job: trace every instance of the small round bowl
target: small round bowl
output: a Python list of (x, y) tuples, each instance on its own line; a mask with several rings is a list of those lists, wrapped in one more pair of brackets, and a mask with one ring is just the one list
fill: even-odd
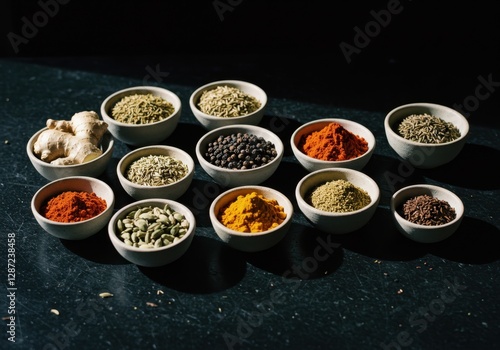
[(26, 150), (29, 160), (37, 171), (45, 178), (50, 181), (56, 180), (65, 177), (80, 176), (99, 177), (105, 170), (112, 157), (114, 146), (114, 138), (108, 131), (104, 134), (101, 140), (101, 148), (103, 152), (100, 156), (90, 161), (81, 164), (67, 165), (54, 165), (43, 161), (34, 154), (34, 145), (37, 139), (42, 132), (49, 128), (45, 127), (34, 134), (29, 140), (27, 144)]
[[(358, 230), (367, 224), (373, 216), (377, 208), (380, 198), (380, 191), (378, 186), (374, 180), (365, 174), (357, 170), (344, 168), (332, 168), (330, 169), (321, 169), (310, 173), (301, 179), (296, 187), (295, 194), (299, 208), (305, 216), (312, 224), (323, 232), (335, 234), (346, 234)], [(348, 181), (354, 185), (368, 192), (372, 202), (365, 207), (355, 211), (343, 213), (330, 212), (321, 210), (315, 208), (306, 201), (306, 197), (314, 188), (327, 182), (342, 179)]]
[[(79, 176), (73, 176), (55, 180), (47, 184), (38, 190), (34, 195), (31, 202), (31, 209), (34, 216), (39, 225), (47, 232), (53, 236), (61, 239), (70, 240), (81, 240), (89, 237), (97, 233), (107, 225), (113, 214), (115, 199), (114, 193), (110, 186), (104, 182), (93, 177)], [(100, 214), (87, 220), (71, 223), (56, 222), (46, 218), (40, 213), (40, 209), (47, 200), (66, 191), (89, 192), (93, 192), (99, 197), (105, 200), (107, 204), (107, 208)]]
[[(150, 86), (136, 86), (117, 91), (109, 96), (102, 102), (100, 110), (102, 118), (108, 125), (108, 129), (115, 138), (129, 145), (136, 146), (144, 146), (158, 143), (168, 138), (175, 130), (178, 124), (181, 114), (181, 101), (177, 95), (171, 91), (160, 87)], [(135, 94), (152, 94), (160, 97), (171, 103), (174, 108), (173, 114), (166, 118), (157, 122), (145, 124), (129, 124), (116, 121), (111, 115), (112, 107), (123, 98)]]
[[(214, 199), (210, 207), (209, 212), (210, 219), (214, 229), (219, 238), (233, 248), (245, 252), (256, 252), (268, 249), (275, 245), (284, 238), (288, 231), (292, 222), (293, 210), (293, 205), (287, 197), (274, 189), (262, 186), (241, 186), (226, 191), (222, 193)], [(280, 225), (273, 229), (264, 232), (250, 233), (241, 232), (233, 230), (225, 226), (218, 220), (217, 215), (221, 208), (233, 201), (240, 195), (245, 195), (252, 192), (255, 192), (269, 199), (275, 199), (284, 208), (284, 212), (287, 214), (285, 219)]]
[[(153, 198), (163, 198), (172, 200), (176, 200), (185, 193), (191, 184), (193, 179), (195, 166), (194, 161), (190, 155), (184, 151), (176, 147), (159, 145), (152, 145), (139, 148), (128, 153), (120, 160), (117, 166), (117, 175), (120, 183), (126, 192), (132, 197), (137, 200)], [(137, 184), (131, 181), (126, 178), (126, 172), (131, 163), (141, 158), (149, 155), (170, 156), (184, 163), (188, 168), (188, 173), (181, 179), (176, 182), (167, 185), (159, 186), (150, 186)]]
[[(466, 142), (469, 130), (469, 124), (466, 118), (461, 114), (455, 110), (445, 106), (429, 103), (413, 103), (400, 106), (390, 111), (385, 118), (384, 123), (385, 134), (389, 144), (396, 153), (404, 160), (408, 162), (416, 168), (427, 169), (434, 168), (450, 162), (460, 153)], [(453, 124), (461, 133), (460, 137), (450, 142), (439, 144), (420, 143), (406, 139), (397, 133), (397, 128), (400, 122), (406, 117), (415, 114), (424, 114), (424, 113), (435, 116)]]
[[(186, 207), (178, 202), (166, 199), (154, 198), (135, 202), (125, 206), (115, 213), (109, 222), (108, 227), (108, 232), (111, 242), (119, 254), (124, 258), (130, 262), (137, 265), (147, 267), (156, 267), (168, 264), (178, 259), (185, 254), (191, 244), (195, 234), (196, 226), (196, 221), (192, 212)], [(117, 221), (126, 217), (129, 212), (138, 208), (150, 206), (157, 206), (163, 208), (167, 203), (173, 210), (183, 214), (190, 224), (187, 232), (179, 241), (163, 247), (146, 249), (130, 246), (128, 245), (117, 236)]]
[[(195, 90), (190, 97), (189, 102), (191, 110), (195, 117), (200, 123), (204, 127), (208, 130), (212, 130), (224, 126), (238, 124), (242, 124), (257, 125), (262, 120), (267, 103), (267, 95), (261, 88), (249, 82), (234, 80), (221, 80), (204, 85)], [(222, 117), (210, 115), (202, 112), (197, 105), (201, 96), (204, 91), (211, 90), (218, 86), (227, 86), (237, 88), (247, 94), (254, 97), (262, 103), (259, 109), (247, 115), (236, 117)]]
[[(373, 133), (364, 126), (356, 122), (350, 120), (333, 118), (326, 118), (309, 122), (296, 129), (292, 135), (290, 140), (292, 152), (298, 161), (307, 171), (311, 172), (322, 169), (335, 168), (347, 168), (357, 170), (361, 170), (368, 162), (371, 158), (374, 152), (376, 142)], [(329, 161), (317, 159), (309, 156), (299, 149), (299, 143), (304, 136), (322, 129), (330, 123), (338, 123), (348, 131), (365, 139), (368, 144), (368, 150), (363, 154), (353, 159), (338, 161)]]
[[(464, 205), (460, 198), (452, 192), (439, 186), (422, 184), (405, 187), (395, 192), (391, 198), (390, 205), (391, 212), (397, 229), (406, 237), (414, 241), (422, 243), (433, 243), (441, 241), (451, 236), (459, 227), (464, 214)], [(448, 202), (451, 207), (455, 209), (456, 216), (454, 220), (446, 224), (433, 226), (420, 225), (409, 221), (403, 218), (398, 212), (401, 206), (409, 199), (419, 195), (428, 195)]]
[[(215, 129), (206, 133), (197, 143), (195, 151), (198, 160), (201, 166), (205, 171), (209, 175), (219, 184), (225, 187), (232, 187), (248, 185), (256, 185), (261, 183), (268, 179), (277, 169), (283, 157), (284, 151), (284, 146), (280, 138), (272, 132), (262, 127), (251, 125), (230, 125)], [(273, 143), (277, 151), (277, 155), (274, 160), (264, 165), (254, 169), (234, 170), (236, 169), (226, 169), (212, 164), (204, 158), (204, 154), (208, 144), (220, 135), (228, 135), (239, 132), (244, 133), (250, 133), (255, 135)]]

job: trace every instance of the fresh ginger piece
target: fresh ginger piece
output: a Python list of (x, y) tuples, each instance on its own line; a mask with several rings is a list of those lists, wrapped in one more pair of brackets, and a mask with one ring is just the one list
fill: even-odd
[(107, 123), (101, 120), (96, 112), (90, 111), (85, 111), (74, 114), (70, 121), (48, 119), (46, 124), (49, 129), (42, 132), (37, 139), (34, 145), (34, 152), (42, 161), (57, 165), (64, 165), (81, 164), (92, 160), (98, 157), (102, 154), (99, 144), (108, 127)]

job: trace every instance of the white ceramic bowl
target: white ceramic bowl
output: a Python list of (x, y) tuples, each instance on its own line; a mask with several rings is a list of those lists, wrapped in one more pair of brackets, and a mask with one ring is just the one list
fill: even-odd
[[(466, 142), (469, 130), (469, 124), (466, 118), (461, 114), (455, 110), (445, 106), (429, 103), (412, 103), (397, 107), (389, 112), (385, 118), (384, 123), (385, 134), (389, 144), (392, 148), (403, 160), (407, 161), (416, 168), (428, 169), (437, 167), (450, 162), (460, 153)], [(406, 117), (415, 114), (423, 114), (425, 113), (435, 116), (453, 124), (460, 131), (461, 135), (458, 139), (447, 143), (437, 144), (420, 143), (406, 139), (397, 133), (397, 128), (401, 121)]]
[[(305, 124), (296, 129), (292, 135), (290, 140), (292, 151), (298, 161), (306, 170), (310, 172), (322, 169), (333, 168), (348, 168), (356, 170), (361, 170), (368, 162), (371, 158), (374, 152), (376, 141), (372, 132), (364, 126), (356, 122), (346, 119), (328, 118), (311, 121)], [(365, 139), (368, 144), (368, 150), (363, 154), (353, 159), (337, 161), (330, 161), (317, 159), (309, 156), (299, 149), (299, 143), (303, 137), (313, 132), (321, 130), (331, 123), (338, 123), (348, 131)]]
[[(176, 200), (186, 192), (193, 180), (195, 165), (194, 161), (188, 153), (176, 147), (161, 145), (155, 145), (151, 146), (145, 146), (132, 151), (125, 155), (119, 162), (117, 166), (117, 175), (120, 183), (127, 193), (132, 197), (137, 200), (152, 198), (163, 198), (172, 200)], [(150, 156), (148, 155), (169, 156), (177, 160), (182, 162), (188, 167), (188, 174), (176, 182), (167, 185), (155, 186), (140, 185), (131, 181), (126, 178), (126, 172), (131, 164), (142, 157)]]
[[(257, 185), (268, 179), (277, 169), (282, 159), (284, 152), (284, 147), (280, 138), (272, 132), (262, 127), (251, 125), (230, 125), (215, 129), (206, 133), (197, 143), (195, 152), (198, 160), (202, 168), (219, 184), (225, 187), (233, 187), (247, 185)], [(236, 169), (226, 169), (212, 164), (204, 158), (204, 154), (207, 148), (208, 143), (215, 140), (220, 135), (228, 135), (239, 132), (244, 133), (250, 133), (273, 143), (277, 151), (277, 155), (274, 160), (264, 165), (254, 169), (234, 170)]]
[[(178, 124), (181, 114), (181, 101), (175, 93), (164, 88), (152, 86), (137, 86), (120, 90), (110, 95), (102, 102), (100, 110), (102, 118), (108, 125), (108, 129), (115, 138), (129, 145), (136, 146), (143, 146), (156, 144), (168, 138), (175, 130)], [(111, 111), (114, 105), (124, 97), (136, 94), (148, 94), (150, 93), (164, 99), (172, 104), (174, 108), (174, 113), (168, 117), (160, 121), (146, 124), (130, 124), (116, 121), (111, 115)]]
[[(414, 241), (422, 243), (432, 243), (441, 241), (451, 236), (459, 227), (464, 214), (464, 205), (460, 198), (452, 192), (444, 188), (438, 186), (425, 184), (419, 184), (402, 188), (393, 194), (390, 204), (391, 212), (397, 229), (406, 237)], [(425, 194), (448, 202), (451, 207), (455, 209), (456, 216), (454, 220), (446, 224), (433, 226), (420, 225), (409, 221), (403, 218), (398, 212), (407, 200), (416, 196)]]
[[(267, 95), (262, 89), (254, 84), (248, 82), (235, 80), (220, 80), (204, 85), (195, 90), (190, 97), (189, 102), (191, 110), (195, 117), (200, 123), (204, 127), (208, 130), (212, 130), (224, 126), (238, 124), (243, 124), (258, 125), (263, 118), (265, 109), (267, 104)], [(227, 86), (237, 88), (247, 94), (254, 97), (262, 103), (259, 109), (247, 115), (235, 117), (222, 117), (210, 115), (202, 112), (197, 105), (201, 96), (204, 91), (211, 90), (218, 86)]]
[[(191, 244), (195, 234), (196, 226), (196, 221), (192, 212), (186, 207), (178, 202), (170, 200), (157, 198), (153, 198), (135, 202), (125, 206), (115, 213), (109, 222), (108, 227), (108, 234), (113, 245), (119, 254), (124, 258), (134, 264), (146, 267), (154, 267), (166, 265), (180, 258), (187, 251)], [(130, 246), (128, 245), (117, 236), (117, 221), (126, 217), (128, 213), (138, 208), (150, 206), (163, 208), (167, 203), (173, 210), (183, 214), (190, 224), (187, 232), (179, 241), (163, 247), (146, 249)]]
[[(296, 187), (295, 194), (299, 208), (308, 220), (316, 227), (322, 231), (334, 234), (343, 234), (355, 231), (366, 225), (372, 218), (377, 208), (380, 198), (380, 191), (376, 182), (367, 175), (357, 170), (345, 168), (330, 168), (317, 170), (308, 174), (300, 180)], [(314, 188), (327, 182), (342, 179), (348, 181), (354, 185), (368, 192), (372, 202), (363, 208), (351, 212), (341, 213), (324, 211), (313, 207), (306, 199), (309, 194)]]
[(49, 128), (45, 127), (34, 134), (29, 140), (27, 144), (26, 150), (29, 160), (37, 171), (45, 178), (50, 181), (66, 177), (77, 176), (82, 176), (97, 177), (102, 174), (105, 170), (112, 157), (114, 146), (114, 139), (110, 133), (106, 132), (103, 136), (101, 142), (101, 148), (103, 152), (100, 156), (86, 163), (70, 165), (54, 165), (43, 161), (34, 154), (34, 145), (39, 135)]
[[(106, 226), (113, 214), (115, 199), (114, 193), (110, 186), (104, 182), (92, 177), (76, 176), (55, 180), (47, 184), (38, 190), (34, 195), (31, 202), (31, 209), (34, 216), (39, 225), (47, 232), (55, 237), (67, 240), (81, 240), (89, 237), (97, 233)], [(65, 223), (53, 221), (44, 217), (40, 211), (45, 202), (65, 191), (89, 192), (93, 192), (99, 197), (105, 200), (107, 204), (107, 208), (100, 214), (87, 220), (71, 223)]]
[[(288, 231), (292, 222), (293, 210), (293, 205), (287, 197), (274, 189), (262, 186), (241, 186), (225, 191), (213, 200), (209, 210), (209, 214), (214, 230), (221, 240), (233, 248), (245, 252), (253, 252), (262, 251), (270, 248), (275, 245), (284, 238)], [(218, 219), (217, 216), (221, 208), (233, 201), (240, 195), (245, 195), (252, 192), (256, 192), (269, 199), (275, 199), (284, 209), (284, 211), (287, 215), (285, 219), (280, 225), (273, 229), (264, 232), (250, 233), (241, 232), (230, 229), (222, 224)]]

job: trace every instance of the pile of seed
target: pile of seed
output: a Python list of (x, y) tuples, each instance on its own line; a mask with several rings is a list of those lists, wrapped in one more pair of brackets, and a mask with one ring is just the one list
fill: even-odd
[(167, 204), (163, 208), (150, 206), (141, 207), (131, 211), (126, 215), (124, 219), (118, 220), (116, 225), (118, 237), (127, 245), (140, 248), (157, 248), (167, 246), (180, 240), (188, 231), (190, 224), (183, 214), (175, 211)]
[(277, 155), (276, 147), (273, 143), (255, 135), (250, 133), (234, 133), (229, 135), (220, 135), (214, 141), (209, 143), (206, 151), (204, 155), (206, 160), (212, 164), (223, 168), (240, 170), (249, 169), (253, 169), (264, 165), (274, 160)]
[(445, 224), (455, 219), (456, 215), (455, 209), (451, 207), (449, 203), (446, 201), (438, 199), (429, 195), (421, 195), (408, 199), (399, 210), (401, 216), (412, 223), (428, 226), (435, 226)]
[(346, 180), (340, 179), (338, 180), (333, 180), (320, 185), (313, 189), (306, 199), (307, 202), (315, 208), (321, 210), (331, 212), (337, 212), (341, 213), (350, 212), (361, 209), (371, 203), (371, 199), (367, 191), (357, 186)]
[(457, 127), (451, 123), (445, 121), (441, 118), (424, 113), (425, 114), (414, 114), (404, 118), (398, 126), (397, 132), (404, 138), (415, 142), (437, 144), (449, 142), (459, 138), (461, 135)]
[(114, 105), (111, 111), (112, 118), (119, 122), (130, 124), (147, 124), (157, 122), (163, 120), (173, 114), (175, 110), (174, 106), (172, 104), (161, 97), (149, 93), (147, 94), (137, 94), (125, 96)]
[(179, 160), (167, 155), (148, 155), (140, 158), (131, 163), (127, 169), (126, 174), (126, 178), (130, 181), (140, 185), (151, 186), (161, 186), (171, 184), (180, 180), (188, 174), (188, 168), (186, 164)]
[(202, 112), (212, 116), (223, 117), (238, 117), (252, 113), (261, 107), (261, 102), (256, 98), (244, 92), (237, 88), (228, 86), (217, 86), (216, 88), (204, 91), (201, 96), (197, 105)]

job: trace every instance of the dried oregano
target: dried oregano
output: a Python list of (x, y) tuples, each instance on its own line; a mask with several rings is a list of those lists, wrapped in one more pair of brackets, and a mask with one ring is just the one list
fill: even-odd
[(165, 155), (151, 155), (141, 157), (130, 164), (126, 171), (126, 178), (130, 181), (140, 185), (153, 186), (161, 186), (170, 184), (178, 181), (187, 175), (188, 171), (187, 165), (181, 161), (171, 156)]
[(168, 117), (174, 113), (175, 109), (171, 103), (159, 96), (158, 97), (150, 93), (148, 94), (137, 94), (126, 96), (117, 102), (112, 108), (111, 115), (116, 121), (129, 124), (147, 124), (160, 121)]
[(371, 199), (367, 191), (357, 186), (346, 180), (340, 179), (327, 182), (314, 188), (307, 198), (306, 201), (317, 209), (330, 212), (338, 212), (343, 213), (358, 210), (370, 204)]
[(460, 132), (456, 126), (449, 122), (445, 121), (441, 118), (424, 113), (425, 114), (414, 114), (404, 118), (398, 126), (397, 130), (400, 136), (406, 139), (416, 142), (438, 144), (453, 141), (461, 136)]
[(401, 216), (412, 223), (428, 226), (433, 226), (445, 224), (455, 219), (456, 215), (455, 209), (451, 207), (448, 202), (428, 195), (421, 195), (410, 198), (406, 201), (399, 210)]
[(256, 98), (244, 92), (237, 88), (228, 86), (217, 86), (216, 88), (204, 91), (201, 96), (197, 105), (202, 112), (212, 116), (223, 117), (236, 117), (249, 114), (260, 108), (261, 102)]

